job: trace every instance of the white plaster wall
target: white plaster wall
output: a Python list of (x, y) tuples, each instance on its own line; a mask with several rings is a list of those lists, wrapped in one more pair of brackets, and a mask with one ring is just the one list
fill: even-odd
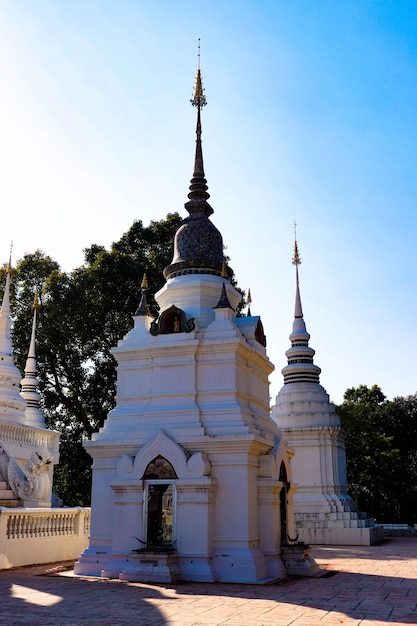
[[(267, 560), (260, 547), (259, 504), (259, 475), (260, 457), (270, 451), (280, 439), (277, 428), (269, 416), (269, 374), (273, 369), (263, 346), (244, 336), (238, 327), (231, 309), (214, 309), (219, 300), (224, 279), (210, 276), (185, 276), (170, 280), (157, 296), (162, 311), (174, 304), (185, 311), (188, 317), (195, 315), (197, 328), (190, 333), (152, 336), (145, 330), (148, 324), (143, 318), (135, 320), (135, 327), (114, 351), (118, 364), (117, 404), (100, 431), (86, 447), (94, 459), (93, 472), (92, 529), (90, 546), (80, 558), (75, 573), (117, 575), (132, 550), (132, 536), (137, 525), (143, 525), (143, 505), (135, 492), (135, 480), (139, 493), (145, 465), (159, 453), (172, 463), (177, 473), (176, 539), (177, 555), (182, 577), (188, 580), (214, 580), (255, 582), (277, 574), (280, 569), (280, 559), (271, 546)], [(263, 527), (264, 541), (272, 546), (279, 540), (275, 535), (279, 530), (279, 509), (272, 503), (269, 507), (269, 524)], [(188, 467), (188, 457), (199, 451), (210, 461), (206, 466), (197, 460), (197, 466)], [(241, 296), (226, 280), (229, 300), (236, 303)], [(255, 321), (248, 319), (244, 328), (254, 335)]]

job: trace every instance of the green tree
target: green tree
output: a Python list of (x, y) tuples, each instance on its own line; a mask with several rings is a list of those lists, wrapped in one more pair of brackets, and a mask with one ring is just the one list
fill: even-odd
[(397, 397), (386, 403), (384, 408), (383, 425), (386, 435), (392, 437), (393, 447), (398, 449), (398, 464), (395, 469), (392, 478), (392, 491), (390, 505), (390, 513), (391, 519), (412, 524), (417, 523), (417, 394), (404, 397)]
[(369, 388), (363, 384), (357, 388), (348, 389), (345, 393), (343, 402), (338, 408), (342, 426), (346, 433), (346, 444), (348, 487), (351, 494), (357, 497), (360, 509), (366, 511), (380, 522), (416, 522), (417, 486), (417, 397), (397, 398), (388, 402), (377, 384)]

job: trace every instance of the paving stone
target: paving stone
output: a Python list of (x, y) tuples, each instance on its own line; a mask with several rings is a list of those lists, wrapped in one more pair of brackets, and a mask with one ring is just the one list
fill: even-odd
[(10, 626), (143, 626), (316, 626), (377, 626), (417, 624), (417, 537), (393, 538), (380, 546), (348, 547), (313, 547), (313, 554), (323, 568), (336, 574), (328, 578), (290, 578), (279, 584), (260, 587), (256, 585), (185, 583), (167, 586), (112, 581), (95, 578), (76, 578), (62, 566), (32, 567), (0, 572), (0, 624)]

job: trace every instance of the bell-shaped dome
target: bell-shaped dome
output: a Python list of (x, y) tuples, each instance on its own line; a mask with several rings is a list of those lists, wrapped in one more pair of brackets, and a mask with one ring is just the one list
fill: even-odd
[(206, 273), (218, 275), (220, 276), (224, 259), (223, 248), (223, 242), (221, 234), (206, 215), (192, 216), (185, 219), (183, 224), (176, 233), (174, 241), (174, 253), (172, 262), (164, 271), (164, 275), (166, 279), (185, 274), (196, 273)]

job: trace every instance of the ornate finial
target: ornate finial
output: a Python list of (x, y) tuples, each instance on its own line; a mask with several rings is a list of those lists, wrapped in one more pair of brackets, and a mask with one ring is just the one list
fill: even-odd
[(145, 272), (142, 279), (141, 288), (141, 299), (138, 307), (135, 313), (134, 312), (134, 317), (143, 316), (151, 316), (151, 314), (147, 301), (146, 295), (146, 291), (148, 287), (148, 282), (147, 277)]
[(141, 290), (145, 290), (148, 289), (148, 283), (146, 271), (143, 276), (142, 282), (141, 285)]
[(198, 64), (195, 84), (194, 93), (192, 99), (190, 100), (191, 104), (199, 109), (207, 104), (205, 95), (204, 94), (204, 89), (202, 85), (202, 82), (200, 66), (200, 37), (198, 40)]
[(293, 256), (292, 263), (293, 264), (297, 266), (301, 264), (301, 259), (299, 253), (297, 241), (296, 232), (296, 228), (297, 224), (294, 220), (294, 252)]
[(226, 270), (226, 265), (225, 261), (223, 261), (222, 266), (221, 273), (221, 277), (224, 278), (228, 278), (227, 269)]
[(192, 99), (190, 100), (191, 104), (197, 108), (196, 139), (196, 147), (193, 176), (189, 189), (188, 197), (190, 201), (185, 204), (185, 208), (189, 211), (190, 215), (203, 215), (210, 216), (213, 212), (213, 208), (206, 202), (210, 196), (204, 171), (201, 135), (202, 135), (201, 118), (201, 110), (206, 104), (206, 100), (202, 83), (200, 67), (200, 41), (199, 39), (198, 56), (198, 65), (194, 93)]
[(247, 316), (250, 317), (251, 317), (251, 310), (250, 306), (252, 302), (252, 299), (250, 287), (248, 290), (247, 299), (247, 303), (248, 307)]
[(296, 223), (294, 220), (294, 252), (292, 262), (296, 269), (296, 288), (295, 311), (295, 320), (301, 320), (305, 333), (305, 325), (303, 319), (303, 314), (301, 302), (299, 283), (299, 274), (298, 267), (301, 263), (301, 259), (299, 253), (296, 235)]

